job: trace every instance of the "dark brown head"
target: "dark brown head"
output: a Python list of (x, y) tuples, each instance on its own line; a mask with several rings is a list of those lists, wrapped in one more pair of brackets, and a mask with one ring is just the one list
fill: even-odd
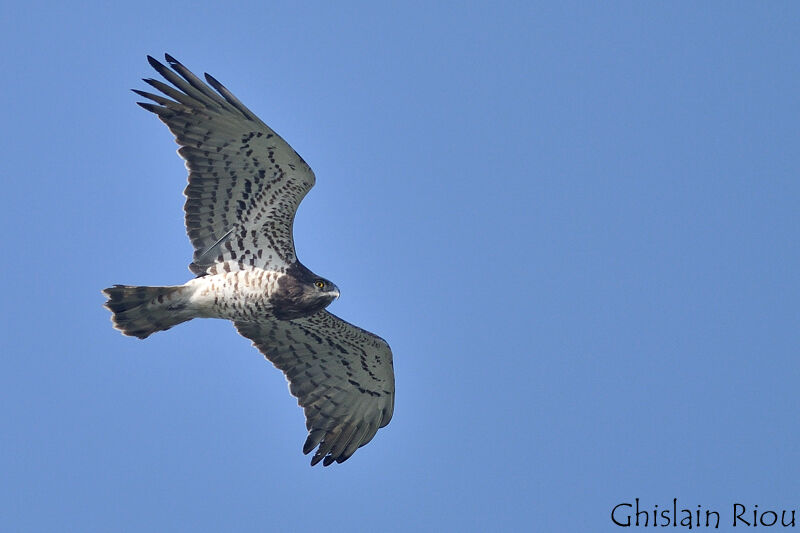
[(314, 274), (300, 263), (296, 263), (288, 269), (285, 275), (278, 279), (278, 289), (272, 296), (270, 300), (273, 306), (273, 311), (277, 319), (286, 320), (309, 316), (327, 307), (340, 294), (337, 286), (328, 280)]

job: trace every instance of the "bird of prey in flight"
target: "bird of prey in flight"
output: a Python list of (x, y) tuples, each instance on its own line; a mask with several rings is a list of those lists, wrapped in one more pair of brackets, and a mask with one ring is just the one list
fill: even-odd
[(150, 102), (138, 104), (158, 117), (173, 133), (189, 172), (185, 196), (185, 226), (195, 252), (189, 268), (197, 276), (181, 286), (138, 286), (116, 285), (104, 290), (114, 327), (124, 334), (142, 339), (194, 318), (219, 318), (231, 320), (240, 334), (249, 339), (287, 378), (290, 390), (304, 410), (308, 435), (302, 450), (306, 454), (317, 448), (310, 464), (344, 462), (391, 420), (394, 406), (394, 379), (392, 353), (385, 340), (329, 313), (326, 308), (339, 294), (338, 286), (304, 266), (296, 256), (292, 228), (297, 207), (315, 183), (315, 175), (303, 159), (288, 144), (213, 77), (205, 73), (205, 83), (167, 53), (167, 66), (148, 55), (149, 64), (166, 80), (143, 80), (163, 95), (137, 90), (133, 91)]

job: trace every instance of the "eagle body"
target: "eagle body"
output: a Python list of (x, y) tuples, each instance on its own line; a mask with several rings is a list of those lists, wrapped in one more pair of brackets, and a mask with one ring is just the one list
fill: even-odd
[[(331, 283), (316, 276), (299, 263), (283, 272), (245, 265), (238, 269), (229, 261), (209, 268), (209, 274), (191, 280), (184, 285), (187, 304), (197, 311), (197, 317), (236, 320), (251, 320), (272, 317), (278, 320), (287, 320), (311, 315), (327, 307), (339, 294), (338, 288)], [(316, 283), (323, 283), (324, 287), (317, 287)]]
[(143, 80), (163, 94), (133, 91), (151, 101), (139, 105), (157, 115), (173, 133), (189, 172), (184, 210), (187, 233), (195, 251), (189, 269), (197, 276), (181, 286), (141, 286), (115, 285), (104, 290), (114, 327), (126, 335), (142, 338), (195, 318), (219, 318), (233, 321), (238, 332), (249, 339), (288, 378), (290, 391), (305, 411), (308, 435), (302, 452), (316, 451), (310, 464), (344, 462), (391, 420), (394, 406), (394, 379), (392, 353), (386, 341), (333, 315), (324, 309), (341, 294), (334, 283), (313, 273), (296, 258), (292, 229), (297, 207), (316, 181), (313, 171), (289, 145), (214, 78), (205, 74), (207, 85), (171, 56), (165, 55), (169, 67), (148, 56), (149, 63), (168, 83), (154, 79)]
[(211, 269), (208, 275), (195, 278), (185, 284), (183, 294), (187, 306), (197, 313), (197, 317), (235, 320), (250, 320), (262, 317), (274, 316), (274, 307), (272, 299), (279, 291), (279, 280), (288, 274), (252, 267), (247, 267), (239, 270), (217, 272), (218, 269)]

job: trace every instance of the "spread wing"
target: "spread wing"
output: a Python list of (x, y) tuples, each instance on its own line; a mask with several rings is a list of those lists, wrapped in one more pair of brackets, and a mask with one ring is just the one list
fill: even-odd
[(379, 428), (387, 425), (392, 417), (394, 405), (394, 376), (391, 350), (384, 340), (341, 319), (325, 310), (308, 317), (287, 321), (234, 322), (238, 332), (249, 339), (288, 378), (290, 390), (304, 409), (309, 434), (303, 448), (305, 455), (319, 445), (311, 463), (312, 467), (322, 459), (326, 467), (334, 461), (341, 463), (373, 438)]
[(143, 80), (167, 97), (137, 90), (133, 91), (155, 103), (138, 103), (144, 108), (156, 114), (168, 127), (181, 147), (178, 151), (184, 160), (189, 171), (189, 182), (184, 192), (187, 199), (184, 207), (187, 232), (195, 250), (190, 270), (201, 275), (213, 264), (230, 260), (245, 264), (282, 270), (296, 261), (292, 232), (294, 216), (301, 201), (314, 184), (315, 176), (303, 159), (280, 137), (249, 110), (219, 82), (206, 73), (205, 79), (217, 92), (199, 79), (180, 63), (167, 54), (166, 59), (171, 69), (149, 56), (148, 61), (172, 86), (154, 79)]

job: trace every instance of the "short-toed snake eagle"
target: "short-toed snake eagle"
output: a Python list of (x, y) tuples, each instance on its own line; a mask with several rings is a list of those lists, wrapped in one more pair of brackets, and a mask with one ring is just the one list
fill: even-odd
[(124, 334), (143, 338), (194, 318), (220, 318), (232, 320), (239, 333), (249, 339), (288, 378), (290, 390), (304, 409), (309, 434), (302, 450), (306, 454), (317, 448), (310, 464), (343, 462), (391, 421), (394, 404), (394, 381), (392, 353), (386, 341), (324, 310), (340, 293), (336, 285), (306, 268), (296, 257), (292, 228), (297, 207), (316, 181), (313, 171), (291, 147), (215, 79), (206, 73), (207, 85), (171, 56), (165, 55), (169, 67), (148, 56), (149, 63), (169, 84), (151, 78), (144, 81), (165, 95), (134, 91), (152, 102), (138, 104), (157, 115), (174, 134), (189, 173), (184, 210), (186, 229), (195, 251), (189, 268), (197, 277), (180, 286), (158, 287), (116, 285), (104, 290), (114, 326)]

